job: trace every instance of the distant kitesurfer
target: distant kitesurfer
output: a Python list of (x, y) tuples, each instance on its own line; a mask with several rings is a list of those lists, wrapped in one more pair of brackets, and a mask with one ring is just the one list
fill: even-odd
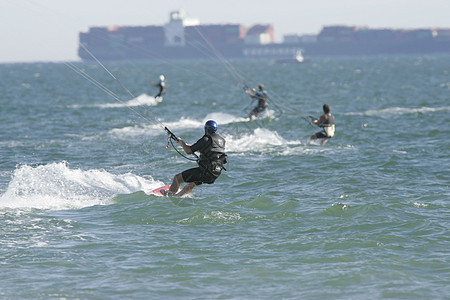
[[(198, 167), (186, 170), (174, 176), (173, 181), (168, 192), (164, 191), (165, 195), (178, 197), (192, 192), (195, 186), (200, 185), (203, 183), (212, 184), (220, 175), (226, 161), (225, 146), (225, 139), (218, 134), (217, 131), (218, 126), (216, 122), (212, 120), (210, 120), (205, 123), (204, 128), (205, 133), (203, 137), (198, 140), (195, 144), (191, 145), (187, 144), (181, 139), (176, 140), (187, 154), (191, 154), (195, 152), (200, 152), (200, 156), (197, 161)], [(179, 193), (178, 190), (182, 182), (187, 183)]]
[(158, 93), (155, 97), (155, 98), (162, 97), (166, 92), (166, 86), (165, 79), (164, 75), (160, 75), (159, 80), (159, 82), (155, 84), (155, 83), (152, 84), (159, 88), (159, 92)]
[(324, 104), (323, 107), (324, 114), (318, 119), (314, 119), (311, 123), (312, 123), (322, 128), (322, 131), (316, 133), (311, 136), (310, 141), (311, 142), (312, 140), (321, 139), (321, 145), (325, 144), (327, 140), (333, 137), (335, 133), (335, 117), (330, 112), (330, 107), (328, 104)]
[(259, 91), (258, 89), (257, 93), (255, 89), (250, 90), (246, 90), (246, 93), (249, 94), (252, 99), (256, 99), (258, 100), (258, 104), (257, 105), (249, 114), (250, 122), (253, 118), (253, 116), (258, 117), (260, 113), (266, 109), (268, 105), (268, 96), (267, 91), (264, 90), (264, 85), (260, 83), (259, 87)]

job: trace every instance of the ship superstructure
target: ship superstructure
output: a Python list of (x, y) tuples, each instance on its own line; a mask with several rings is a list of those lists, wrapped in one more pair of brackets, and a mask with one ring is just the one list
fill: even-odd
[(92, 56), (85, 50), (86, 46), (97, 58), (104, 60), (151, 59), (193, 59), (216, 58), (218, 54), (226, 58), (241, 58), (278, 59), (293, 58), (300, 52), (309, 56), (357, 55), (416, 53), (434, 53), (439, 52), (450, 53), (450, 29), (416, 29), (412, 30), (392, 29), (372, 29), (355, 26), (325, 26), (318, 35), (285, 35), (283, 43), (276, 43), (274, 39), (274, 24), (256, 24), (248, 28), (240, 24), (201, 24), (199, 20), (188, 16), (184, 10), (170, 12), (170, 18), (168, 23), (163, 25), (92, 27), (85, 33), (80, 33), (80, 42), (84, 47), (79, 47), (78, 54), (84, 60), (92, 60)]

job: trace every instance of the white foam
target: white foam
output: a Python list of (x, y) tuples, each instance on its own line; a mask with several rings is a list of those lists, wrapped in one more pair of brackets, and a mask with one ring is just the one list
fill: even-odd
[(135, 125), (133, 126), (129, 126), (121, 128), (115, 128), (109, 131), (109, 134), (117, 138), (122, 139), (128, 139), (132, 137), (147, 136), (157, 136), (161, 134), (162, 133), (161, 128), (161, 126), (147, 125)]
[(265, 119), (264, 118), (270, 119), (274, 119), (276, 118), (276, 114), (277, 114), (275, 111), (270, 109), (266, 109), (260, 116), (259, 118)]
[(237, 138), (231, 135), (226, 136), (226, 150), (233, 152), (259, 151), (263, 151), (275, 146), (287, 145), (294, 144), (300, 144), (300, 141), (288, 141), (283, 138), (276, 132), (263, 128), (256, 128), (252, 134), (246, 134), (242, 136)]
[(102, 205), (110, 203), (113, 196), (117, 194), (126, 194), (138, 191), (143, 191), (147, 193), (163, 184), (162, 182), (152, 180), (152, 178), (148, 179), (129, 173), (116, 175), (103, 170), (96, 169), (92, 170), (71, 169), (67, 162), (61, 162), (35, 167), (25, 165), (18, 167), (15, 171), (5, 193), (0, 196), (0, 207), (15, 208), (31, 208), (56, 210), (69, 209), (76, 209), (96, 205)]
[(124, 102), (109, 103), (96, 105), (98, 107), (103, 108), (107, 108), (128, 107), (133, 107), (145, 105), (150, 106), (155, 106), (160, 103), (162, 102), (162, 98), (156, 98), (152, 96), (150, 96), (146, 94), (142, 94), (137, 97), (128, 101)]
[[(110, 134), (119, 138), (125, 138), (140, 136), (153, 136), (164, 135), (166, 134), (161, 124), (150, 124), (146, 124), (129, 126), (121, 128), (115, 128), (109, 131), (109, 135)], [(201, 122), (187, 118), (182, 118), (178, 121), (174, 122), (165, 122), (164, 126), (175, 132), (180, 129), (193, 128), (202, 128), (203, 124)]]
[(202, 128), (204, 124), (201, 121), (183, 117), (180, 120), (172, 122), (165, 122), (164, 125), (165, 125), (172, 130), (180, 129), (193, 128)]
[(203, 128), (204, 124), (209, 120), (213, 120), (217, 122), (219, 127), (223, 125), (240, 122), (244, 122), (248, 121), (248, 118), (237, 117), (233, 115), (221, 112), (214, 112), (207, 115), (201, 120), (197, 120), (183, 117), (179, 120), (174, 122), (166, 122), (165, 124), (168, 128), (172, 129), (195, 128)]
[(450, 111), (450, 106), (446, 106), (448, 107), (429, 108), (431, 107), (411, 108), (393, 107), (377, 110), (369, 110), (362, 112), (350, 112), (345, 114), (345, 115), (349, 115), (372, 116), (395, 115), (409, 114), (414, 113), (426, 113), (442, 111)]
[[(219, 126), (232, 123), (239, 122), (243, 122), (248, 121), (248, 118), (237, 117), (230, 114), (219, 112), (215, 112), (207, 115), (201, 120), (197, 120), (189, 118), (183, 117), (177, 121), (169, 122), (164, 122), (164, 125), (176, 133), (177, 130), (198, 128), (201, 129), (203, 128), (205, 122), (209, 120), (213, 120), (217, 122)], [(121, 128), (111, 129), (110, 134), (120, 137), (125, 137), (145, 135), (149, 135), (153, 136), (161, 134), (166, 134), (162, 130), (161, 124), (146, 124), (141, 126), (137, 125), (130, 126)]]
[(221, 125), (234, 123), (239, 122), (246, 122), (250, 120), (248, 118), (238, 117), (234, 116), (230, 114), (219, 112), (215, 112), (209, 114), (205, 117), (201, 123), (202, 126), (206, 121), (211, 120), (213, 120), (217, 122), (219, 126)]

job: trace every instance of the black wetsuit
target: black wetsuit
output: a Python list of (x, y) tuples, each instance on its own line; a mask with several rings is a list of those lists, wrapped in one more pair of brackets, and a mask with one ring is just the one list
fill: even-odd
[(161, 80), (160, 81), (158, 84), (155, 85), (160, 89), (158, 93), (155, 97), (155, 98), (160, 97), (166, 93), (165, 85), (165, 81)]
[(258, 104), (257, 105), (252, 111), (253, 113), (257, 114), (263, 111), (267, 108), (268, 104), (268, 96), (266, 91), (264, 90), (260, 91), (259, 91), (251, 98), (255, 98), (258, 100)]
[(217, 132), (209, 135), (206, 134), (194, 144), (190, 147), (192, 152), (200, 151), (200, 156), (198, 163), (199, 167), (189, 169), (182, 172), (182, 177), (185, 182), (193, 182), (197, 185), (204, 183), (212, 184), (220, 176), (223, 166), (226, 162), (225, 145), (225, 140)]

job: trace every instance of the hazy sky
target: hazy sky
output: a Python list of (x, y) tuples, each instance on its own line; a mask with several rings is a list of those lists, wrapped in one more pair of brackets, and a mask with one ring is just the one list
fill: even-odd
[(247, 26), (258, 23), (270, 23), (274, 25), (276, 40), (281, 42), (283, 34), (294, 33), (310, 33), (317, 34), (325, 25), (350, 25), (367, 26), (371, 28), (450, 28), (450, 0), (277, 0), (158, 0), (0, 0), (0, 63), (9, 62), (21, 62), (77, 60), (78, 32), (85, 32), (92, 26), (127, 25), (163, 25), (168, 22), (169, 12), (184, 8), (190, 16), (199, 18), (201, 24), (238, 23)]

